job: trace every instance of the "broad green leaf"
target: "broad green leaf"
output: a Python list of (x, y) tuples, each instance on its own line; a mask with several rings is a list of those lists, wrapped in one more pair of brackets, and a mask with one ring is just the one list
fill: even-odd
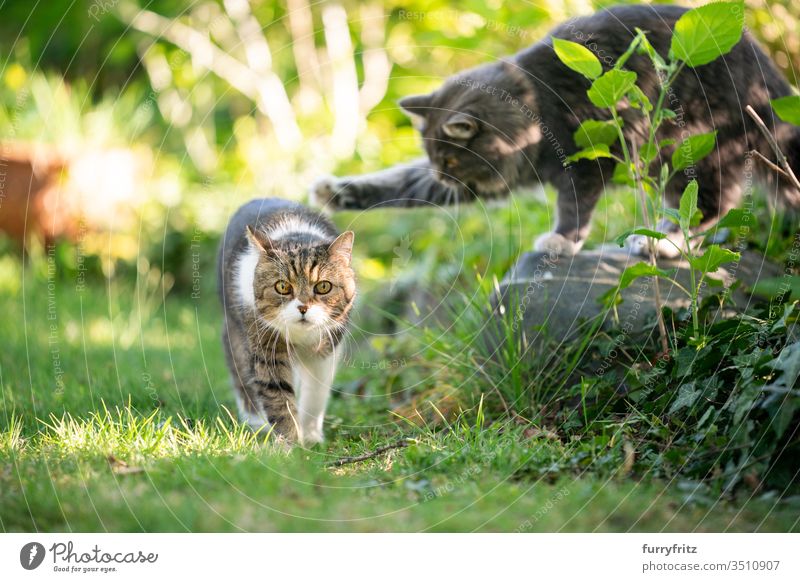
[(750, 213), (740, 208), (733, 208), (726, 215), (715, 224), (714, 228), (734, 228), (742, 226), (750, 221)]
[(598, 107), (609, 108), (613, 107), (629, 92), (636, 82), (637, 77), (636, 73), (630, 71), (616, 70), (613, 69), (608, 71), (594, 81), (587, 94), (591, 102)]
[(566, 158), (567, 162), (579, 161), (584, 159), (589, 160), (595, 160), (599, 158), (608, 158), (612, 157), (607, 145), (597, 145), (597, 146), (586, 148), (577, 152)]
[(750, 221), (750, 213), (744, 209), (735, 208), (730, 210), (727, 214), (708, 230), (693, 234), (691, 238), (695, 238), (705, 236), (710, 233), (717, 231), (723, 228), (736, 228), (742, 226)]
[(681, 217), (679, 212), (677, 209), (669, 208), (663, 208), (662, 211), (663, 215), (669, 220), (675, 224), (680, 224)]
[(670, 415), (684, 408), (693, 406), (700, 396), (703, 390), (697, 388), (694, 382), (691, 382), (686, 384), (681, 385), (678, 391), (678, 395), (669, 410)]
[(773, 108), (780, 119), (788, 123), (795, 125), (800, 126), (800, 96), (794, 95), (771, 100), (770, 102)]
[(613, 183), (626, 185), (630, 186), (634, 186), (634, 179), (632, 178), (633, 168), (626, 167), (625, 163), (617, 163), (614, 168), (612, 178)]
[(694, 135), (682, 141), (677, 147), (673, 153), (672, 158), (672, 167), (677, 171), (687, 168), (695, 164), (704, 158), (712, 152), (716, 144), (716, 130), (709, 133)]
[(781, 296), (787, 297), (789, 301), (794, 301), (800, 299), (800, 276), (795, 275), (793, 276), (785, 276), (761, 279), (753, 286), (752, 293), (761, 297), (772, 299)]
[(620, 290), (624, 289), (631, 285), (637, 278), (651, 276), (656, 276), (665, 278), (669, 278), (674, 271), (661, 269), (644, 262), (640, 262), (627, 268), (621, 273), (618, 288)]
[(602, 73), (602, 66), (598, 58), (588, 49), (583, 45), (567, 40), (557, 38), (553, 38), (553, 47), (556, 54), (563, 64), (591, 80), (598, 78)]
[(712, 273), (718, 270), (722, 264), (738, 260), (740, 257), (740, 253), (731, 251), (723, 248), (717, 245), (712, 245), (707, 247), (703, 255), (698, 257), (690, 257), (689, 262), (692, 268), (703, 273)]
[(676, 23), (671, 42), (671, 53), (678, 59), (685, 62), (690, 68), (707, 64), (730, 51), (741, 40), (744, 24), (744, 11), (743, 0), (735, 2), (715, 2), (690, 10), (683, 14)]
[(691, 226), (694, 226), (695, 216), (698, 210), (698, 184), (696, 180), (692, 180), (686, 187), (681, 197), (679, 207), (679, 214), (680, 218), (679, 225), (683, 231), (688, 231)]
[(582, 148), (590, 148), (599, 145), (604, 145), (609, 146), (615, 143), (618, 139), (618, 131), (613, 121), (589, 120), (583, 121), (573, 136), (576, 144)]
[(643, 228), (634, 228), (626, 231), (619, 235), (614, 241), (621, 247), (623, 247), (627, 238), (633, 235), (643, 235), (658, 240), (666, 238), (666, 234), (651, 229)]

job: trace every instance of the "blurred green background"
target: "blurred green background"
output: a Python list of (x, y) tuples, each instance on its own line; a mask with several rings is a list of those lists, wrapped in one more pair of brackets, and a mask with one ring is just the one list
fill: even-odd
[[(4, 3), (0, 9), (0, 171), (0, 287), (13, 311), (31, 318), (23, 288), (45, 302), (48, 282), (57, 281), (62, 314), (77, 291), (105, 292), (104, 300), (109, 341), (148, 345), (140, 322), (161, 314), (168, 296), (200, 307), (211, 325), (216, 321), (214, 260), (219, 237), (231, 213), (250, 197), (277, 196), (305, 201), (308, 184), (321, 173), (359, 173), (377, 170), (421, 154), (418, 137), (395, 103), (401, 96), (432, 90), (453, 72), (512, 53), (542, 38), (555, 23), (617, 2), (580, 0), (431, 2), (423, 1), (350, 2), (294, 0), (154, 1), (146, 4), (128, 0), (81, 0), (70, 3)], [(363, 360), (386, 360), (403, 338), (401, 320), (420, 318), (414, 302), (432, 305), (455, 289), (472, 295), (477, 281), (486, 290), (552, 221), (553, 193), (517, 196), (506, 206), (343, 213), (334, 217), (339, 225), (357, 231), (356, 260), (361, 296), (356, 314), (355, 345), (373, 352)], [(747, 0), (747, 24), (792, 81), (800, 63), (800, 8), (790, 0)], [(603, 197), (589, 246), (636, 224), (633, 197), (622, 194)], [(128, 332), (115, 330), (118, 303), (133, 297), (138, 315), (129, 314)], [(21, 322), (12, 318), (0, 323), (16, 330)], [(435, 296), (431, 304), (423, 289), (430, 284)], [(29, 261), (21, 262), (23, 245)]]
[[(250, 197), (277, 196), (305, 201), (308, 184), (318, 175), (370, 172), (421, 154), (419, 139), (395, 103), (405, 95), (431, 90), (456, 71), (512, 53), (540, 39), (556, 23), (616, 2), (583, 0), (511, 1), (397, 1), (219, 0), (198, 2), (110, 0), (35, 3), (0, 0), (0, 325), (0, 456), (8, 468), (24, 453), (28, 469), (0, 469), (0, 529), (176, 529), (173, 510), (182, 503), (180, 528), (217, 529), (246, 524), (253, 509), (246, 504), (231, 522), (204, 522), (208, 509), (175, 480), (172, 456), (161, 441), (169, 419), (187, 419), (186, 437), (214, 440), (228, 429), (211, 430), (233, 403), (219, 338), (221, 312), (216, 298), (214, 265), (219, 237), (231, 213)], [(447, 399), (457, 390), (482, 397), (488, 391), (467, 348), (485, 315), (482, 300), (513, 262), (552, 221), (553, 192), (514, 195), (508, 205), (338, 213), (336, 224), (356, 231), (356, 261), (360, 290), (348, 356), (341, 368), (325, 427), (338, 454), (362, 453), (397, 433), (399, 416), (412, 417), (420, 400), (436, 401), (439, 413), (452, 413), (460, 403)], [(502, 480), (499, 498), (522, 495), (510, 475), (545, 475), (557, 460), (567, 473), (582, 464), (615, 469), (625, 457), (622, 438), (585, 438), (583, 456), (573, 454), (577, 441), (547, 443), (528, 448), (529, 427), (521, 425), (507, 434), (528, 457), (518, 466), (513, 454), (484, 478), (487, 490)], [(747, 25), (796, 87), (800, 60), (800, 7), (795, 0), (747, 0)], [(555, 529), (573, 512), (588, 516), (575, 527), (589, 530), (623, 506), (622, 524), (636, 523), (650, 531), (672, 521), (677, 496), (663, 498), (664, 513), (652, 512), (651, 491), (632, 498), (629, 508), (600, 496), (598, 517), (585, 512), (588, 489), (537, 527)], [(448, 447), (460, 453), (461, 435), (454, 444), (412, 447), (393, 471), (413, 477), (410, 485), (386, 490), (398, 507), (425, 487), (419, 467), (459, 472), (441, 461)], [(151, 491), (130, 480), (121, 499), (107, 468), (119, 456), (171, 459), (153, 470), (157, 488), (176, 488), (163, 507)], [(637, 224), (633, 195), (612, 192), (600, 202), (588, 247)], [(316, 489), (296, 499), (299, 515), (314, 514), (306, 500), (319, 501), (319, 517), (341, 519), (341, 511), (372, 513), (371, 505), (343, 493), (337, 506), (321, 496)], [(781, 261), (792, 237), (777, 235), (768, 212), (762, 212), (748, 244)], [(262, 467), (254, 462), (243, 472), (235, 456), (228, 460), (254, 495), (285, 501), (283, 482), (264, 490)], [(469, 333), (433, 328), (423, 340), (419, 330), (433, 321), (428, 313), (441, 300), (453, 304)], [(197, 477), (204, 492), (217, 480), (221, 507), (230, 502), (228, 483), (202, 469)], [(642, 456), (644, 473), (672, 478), (666, 464)], [(716, 511), (691, 516), (687, 530), (711, 515), (719, 532), (730, 517)], [(367, 490), (387, 477), (381, 460), (369, 475)], [(395, 528), (420, 529), (422, 525), (397, 512)], [(136, 498), (137, 516), (118, 511), (128, 494)], [(455, 527), (463, 530), (481, 526), (479, 511)], [(760, 523), (767, 510), (746, 514), (745, 522)], [(778, 530), (797, 528), (795, 509)], [(520, 519), (511, 515), (499, 529), (517, 529)], [(72, 464), (80, 450), (90, 457), (92, 464)], [(444, 499), (441, 516), (460, 515)], [(474, 490), (465, 490), (463, 506), (474, 504)], [(380, 498), (378, 515), (395, 515)], [(452, 364), (461, 349), (461, 371)], [(282, 529), (306, 526), (289, 520)], [(498, 448), (490, 434), (486, 450)]]
[[(320, 173), (366, 173), (411, 158), (420, 152), (418, 138), (394, 102), (401, 96), (430, 90), (455, 71), (497, 58), (536, 42), (556, 22), (618, 2), (580, 0), (443, 2), (439, 1), (333, 2), (238, 0), (185, 2), (161, 0), (145, 4), (127, 0), (81, 0), (70, 3), (3, 3), (0, 24), (0, 132), (4, 161), (15, 161), (24, 186), (28, 162), (41, 189), (15, 187), (13, 175), (5, 181), (2, 230), (10, 231), (17, 244), (5, 243), (10, 252), (23, 240), (35, 257), (43, 239), (64, 240), (56, 256), (61, 271), (90, 277), (157, 270), (170, 291), (190, 289), (193, 270), (211, 274), (214, 242), (233, 208), (255, 195), (305, 199), (308, 183)], [(420, 280), (422, 267), (441, 263), (442, 253), (481, 273), (500, 271), (551, 219), (540, 199), (520, 198), (522, 209), (537, 207), (535, 212), (468, 209), (458, 212), (458, 228), (449, 212), (431, 210), (421, 231), (418, 214), (384, 213), (336, 218), (360, 232), (361, 273), (366, 283), (406, 276)], [(792, 82), (800, 64), (799, 7), (791, 0), (748, 0), (747, 24)], [(478, 244), (436, 247), (441, 240), (470, 240)], [(192, 261), (192, 240), (202, 241), (202, 253)], [(25, 232), (5, 224), (26, 218)], [(594, 241), (605, 237), (602, 217)]]

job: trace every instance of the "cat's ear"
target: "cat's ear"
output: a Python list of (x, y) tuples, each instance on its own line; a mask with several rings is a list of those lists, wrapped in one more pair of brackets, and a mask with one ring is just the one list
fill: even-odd
[(251, 245), (259, 251), (267, 253), (273, 251), (274, 249), (272, 242), (260, 229), (252, 229), (250, 225), (246, 225), (246, 236)]
[(344, 261), (349, 266), (351, 262), (353, 244), (354, 240), (354, 231), (346, 231), (339, 235), (328, 247), (328, 253), (331, 258), (338, 258)]
[(416, 95), (405, 97), (399, 100), (398, 104), (404, 112), (411, 120), (413, 125), (419, 130), (423, 127), (426, 117), (430, 110), (432, 95), (426, 94), (424, 95)]
[(471, 138), (478, 132), (478, 126), (476, 120), (472, 117), (463, 113), (455, 113), (443, 124), (442, 128), (445, 134), (453, 139), (466, 140)]

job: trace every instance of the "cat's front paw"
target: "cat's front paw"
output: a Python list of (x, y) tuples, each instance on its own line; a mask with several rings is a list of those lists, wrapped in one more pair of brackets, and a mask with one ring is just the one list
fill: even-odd
[(582, 243), (573, 241), (556, 232), (552, 232), (539, 236), (534, 243), (534, 250), (542, 252), (546, 252), (552, 255), (567, 256), (573, 256), (577, 254), (582, 246)]
[(304, 447), (309, 448), (314, 445), (324, 443), (324, 436), (322, 432), (315, 429), (310, 429), (312, 430), (302, 431), (301, 439), (301, 443)]
[(309, 199), (310, 205), (326, 212), (332, 212), (349, 209), (358, 208), (357, 189), (349, 180), (337, 178), (329, 175), (319, 177), (312, 183), (309, 193)]
[[(633, 253), (644, 257), (649, 256), (649, 239), (644, 235), (632, 235), (626, 239), (625, 247)], [(655, 248), (656, 256), (662, 258), (673, 259), (680, 256), (680, 252), (676, 246), (677, 242), (674, 245), (669, 238), (661, 239), (655, 242)]]

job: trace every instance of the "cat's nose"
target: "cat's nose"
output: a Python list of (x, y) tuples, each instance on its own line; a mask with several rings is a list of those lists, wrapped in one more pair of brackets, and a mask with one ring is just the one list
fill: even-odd
[(297, 306), (298, 310), (301, 314), (301, 315), (305, 315), (306, 314), (308, 310), (308, 306), (303, 304), (301, 304)]
[(456, 168), (459, 164), (457, 158), (453, 157), (449, 157), (445, 159), (445, 164), (444, 164), (447, 169), (452, 169)]

